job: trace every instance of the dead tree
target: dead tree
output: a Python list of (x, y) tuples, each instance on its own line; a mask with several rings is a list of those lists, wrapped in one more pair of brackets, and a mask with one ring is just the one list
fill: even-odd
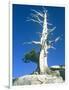
[(33, 44), (31, 43), (35, 44), (39, 44), (41, 47), (39, 58), (39, 64), (40, 74), (42, 74), (46, 73), (46, 71), (48, 67), (47, 59), (48, 49), (52, 48), (55, 49), (53, 46), (53, 43), (58, 41), (60, 38), (61, 37), (58, 37), (54, 40), (48, 40), (49, 34), (54, 31), (56, 27), (51, 28), (53, 29), (48, 29), (48, 25), (52, 25), (52, 24), (47, 22), (47, 11), (44, 7), (43, 12), (34, 10), (31, 11), (34, 13), (31, 14), (31, 18), (28, 18), (27, 21), (32, 21), (39, 24), (40, 26), (41, 24), (42, 29), (42, 33), (39, 32), (39, 33), (41, 36), (40, 41), (35, 41), (23, 43), (26, 44)]

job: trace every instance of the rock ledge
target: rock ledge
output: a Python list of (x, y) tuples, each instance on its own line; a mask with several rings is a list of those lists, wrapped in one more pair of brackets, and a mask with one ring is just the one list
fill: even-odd
[(47, 75), (43, 75), (37, 74), (39, 75), (26, 75), (18, 78), (14, 80), (13, 85), (36, 85), (41, 84), (54, 83), (60, 83), (64, 82), (61, 76), (57, 76)]

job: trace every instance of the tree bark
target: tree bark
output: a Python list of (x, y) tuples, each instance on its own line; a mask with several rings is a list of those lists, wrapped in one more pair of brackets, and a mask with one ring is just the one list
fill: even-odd
[(45, 74), (46, 72), (46, 68), (48, 68), (47, 60), (47, 56), (44, 55), (45, 53), (43, 49), (40, 51), (39, 61), (40, 73), (41, 74)]
[(48, 67), (47, 60), (47, 48), (48, 50), (47, 45), (47, 20), (46, 19), (47, 17), (45, 12), (44, 19), (43, 28), (41, 40), (40, 43), (41, 41), (41, 45), (42, 47), (41, 48), (39, 60), (40, 70), (41, 75), (42, 74), (46, 73), (46, 68)]

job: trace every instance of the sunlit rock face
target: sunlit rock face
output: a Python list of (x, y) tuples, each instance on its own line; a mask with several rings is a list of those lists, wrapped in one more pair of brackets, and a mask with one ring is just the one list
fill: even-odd
[(63, 81), (62, 77), (58, 76), (60, 77), (48, 75), (28, 75), (26, 76), (18, 78), (16, 81), (15, 80), (13, 85), (34, 85), (41, 84), (54, 83), (62, 83)]
[(42, 74), (38, 74), (38, 72), (35, 72), (31, 75), (26, 75), (13, 80), (13, 84), (14, 86), (19, 85), (37, 85), (44, 84), (57, 83), (63, 83), (64, 81), (64, 75), (63, 75), (65, 72), (63, 68), (58, 68), (58, 71), (57, 68), (53, 67), (55, 68), (52, 67), (53, 70), (49, 71), (48, 73), (44, 74), (40, 75)]

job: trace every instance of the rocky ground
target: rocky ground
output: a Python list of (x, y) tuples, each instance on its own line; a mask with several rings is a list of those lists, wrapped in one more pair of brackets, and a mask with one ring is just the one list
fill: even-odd
[(40, 75), (42, 74), (38, 74), (38, 72), (35, 72), (31, 75), (27, 75), (17, 78), (13, 80), (13, 85), (33, 85), (42, 84), (55, 83), (63, 83), (65, 79), (65, 70), (62, 66), (61, 68), (59, 67), (51, 67), (49, 72), (45, 74)]

